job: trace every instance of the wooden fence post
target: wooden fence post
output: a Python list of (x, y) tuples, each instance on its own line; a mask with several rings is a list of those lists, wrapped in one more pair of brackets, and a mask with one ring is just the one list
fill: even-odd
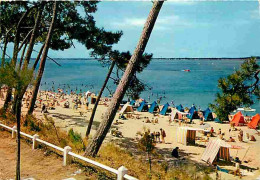
[(118, 168), (118, 173), (117, 180), (123, 180), (124, 179), (124, 175), (127, 174), (128, 170), (128, 169), (123, 166), (122, 166)]
[(15, 138), (16, 136), (15, 132), (17, 129), (17, 127), (15, 126), (13, 126), (12, 131), (12, 138)]
[(33, 140), (32, 148), (33, 150), (37, 148), (37, 143), (36, 139), (40, 138), (38, 137), (40, 136), (36, 134), (34, 135), (33, 136), (32, 142)]
[(63, 166), (64, 166), (68, 165), (71, 161), (71, 158), (68, 153), (71, 152), (72, 148), (68, 146), (66, 146), (65, 148), (64, 146), (64, 151), (63, 162)]

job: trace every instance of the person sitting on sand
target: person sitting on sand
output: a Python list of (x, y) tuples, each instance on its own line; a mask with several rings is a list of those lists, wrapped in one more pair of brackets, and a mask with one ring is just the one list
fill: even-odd
[(69, 104), (70, 106), (69, 101), (66, 101), (64, 104), (64, 108), (69, 108)]
[(210, 132), (211, 137), (213, 137), (214, 129), (215, 128), (211, 127)]
[(256, 139), (252, 134), (250, 137), (250, 141), (256, 141)]
[(221, 132), (221, 128), (219, 128), (218, 132), (217, 130), (217, 135), (223, 134)]
[(235, 142), (235, 139), (231, 137), (226, 141), (229, 142)]
[(145, 123), (151, 123), (151, 122), (147, 116)]
[(158, 118), (155, 118), (155, 123), (158, 123)]
[(179, 151), (178, 153), (179, 147), (177, 147), (173, 149), (171, 155), (173, 156), (171, 157), (179, 158)]

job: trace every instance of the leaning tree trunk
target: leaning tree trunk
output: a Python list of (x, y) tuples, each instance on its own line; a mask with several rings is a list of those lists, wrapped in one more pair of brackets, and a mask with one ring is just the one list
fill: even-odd
[(55, 21), (56, 19), (57, 13), (56, 9), (57, 7), (57, 3), (55, 0), (53, 10), (53, 15), (51, 24), (49, 30), (45, 43), (43, 53), (41, 59), (40, 65), (35, 85), (33, 89), (33, 94), (30, 103), (30, 104), (27, 115), (31, 115), (33, 113), (35, 104), (37, 97), (38, 92), (40, 84), (44, 70), (46, 61), (49, 48), (51, 39), (52, 37), (54, 26)]
[(28, 43), (25, 43), (22, 53), (21, 58), (20, 57), (19, 69), (21, 69), (23, 61), (24, 56)]
[(94, 106), (92, 112), (89, 122), (88, 127), (86, 133), (86, 137), (88, 137), (90, 133), (92, 124), (93, 124), (93, 122), (96, 110), (98, 105), (103, 92), (107, 84), (111, 74), (115, 65), (115, 60), (113, 60), (108, 73), (105, 80), (103, 85), (100, 91)]
[(136, 71), (136, 67), (139, 62), (142, 55), (144, 51), (152, 31), (160, 10), (162, 6), (164, 1), (155, 1), (145, 24), (138, 44), (128, 64), (124, 74), (115, 92), (104, 117), (104, 119), (101, 123), (97, 131), (92, 140), (88, 145), (86, 149), (85, 155), (91, 156), (95, 157), (99, 150), (102, 144), (102, 143), (106, 136), (110, 128), (117, 111), (121, 101), (123, 98), (126, 91), (131, 80), (131, 79)]
[(44, 48), (44, 44), (43, 44), (38, 54), (36, 60), (35, 58), (35, 62), (32, 68), (33, 70), (33, 72), (36, 68), (41, 56), (42, 52)]

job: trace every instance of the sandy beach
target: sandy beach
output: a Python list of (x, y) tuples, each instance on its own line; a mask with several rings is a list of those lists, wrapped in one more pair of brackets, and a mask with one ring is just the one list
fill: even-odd
[[(164, 129), (166, 133), (165, 143), (157, 143), (156, 146), (162, 156), (171, 161), (171, 152), (174, 147), (179, 147), (181, 156), (189, 159), (195, 163), (201, 163), (206, 165), (206, 163), (201, 160), (202, 153), (204, 152), (207, 143), (200, 140), (196, 140), (196, 146), (187, 146), (177, 142), (177, 130), (180, 127), (179, 123), (173, 122), (169, 123), (169, 116), (157, 115), (158, 123), (146, 123), (145, 120), (147, 117), (150, 119), (154, 118), (154, 115), (148, 112), (139, 112), (135, 111), (133, 117), (125, 120), (119, 119), (119, 112), (117, 114), (111, 129), (118, 129), (118, 131), (122, 132), (123, 138), (114, 137), (109, 132), (106, 138), (106, 142), (114, 140), (113, 141), (117, 143), (122, 142), (129, 145), (129, 147), (136, 142), (137, 133), (138, 131), (142, 132), (144, 128), (151, 130), (149, 132), (160, 131), (160, 128)], [(250, 129), (246, 126), (239, 126), (238, 128), (243, 130), (244, 134), (248, 133), (255, 136), (256, 140), (255, 142), (250, 141), (240, 142), (238, 140), (238, 131), (233, 131), (229, 132), (230, 124), (221, 124), (208, 121), (207, 123), (216, 130), (221, 129), (222, 133), (224, 133), (224, 139), (227, 139), (232, 136), (236, 142), (228, 143), (239, 148), (230, 148), (230, 153), (231, 157), (239, 157), (239, 159), (243, 161), (242, 165), (254, 169), (252, 173), (242, 169), (242, 173), (245, 175), (243, 179), (252, 179), (257, 178), (260, 174), (259, 170), (260, 164), (260, 136), (256, 134), (256, 130)], [(76, 109), (71, 108), (73, 105), (73, 100), (77, 95), (72, 95), (59, 96), (56, 94), (54, 96), (58, 103), (53, 110), (48, 110), (47, 116), (52, 117), (55, 122), (55, 125), (65, 131), (67, 131), (72, 128), (75, 131), (79, 133), (84, 137), (93, 106), (95, 105), (90, 103), (87, 111), (84, 105)], [(103, 102), (98, 106), (91, 133), (90, 137), (93, 136), (98, 126), (102, 120), (102, 116), (105, 112), (108, 106), (103, 104), (106, 98), (102, 98)], [(193, 124), (182, 124), (181, 126), (186, 126), (196, 128), (200, 128), (200, 120), (195, 119)], [(43, 114), (41, 111), (41, 107), (35, 108), (34, 115), (40, 119), (44, 119)], [(225, 173), (220, 172), (222, 178), (227, 179), (233, 179), (235, 176)], [(70, 108), (65, 108), (63, 106), (65, 102), (64, 98), (71, 104)], [(196, 134), (197, 139), (203, 138), (203, 134), (198, 132)], [(234, 166), (220, 166), (233, 171)], [(24, 104), (22, 112), (25, 116), (27, 110)], [(47, 96), (41, 95), (42, 102), (44, 103)], [(3, 102), (1, 99), (0, 105), (2, 108)], [(210, 139), (216, 139), (219, 137), (210, 137)], [(115, 125), (116, 120), (118, 120), (119, 124)], [(50, 102), (52, 98), (48, 98)], [(106, 102), (107, 105), (110, 102)], [(244, 163), (245, 160), (248, 163)]]

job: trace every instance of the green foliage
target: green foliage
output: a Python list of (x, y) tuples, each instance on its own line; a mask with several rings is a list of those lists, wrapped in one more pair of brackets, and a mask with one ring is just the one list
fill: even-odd
[(256, 58), (249, 58), (242, 64), (239, 70), (225, 78), (220, 78), (218, 82), (218, 86), (221, 92), (216, 94), (215, 103), (210, 105), (214, 110), (221, 121), (228, 121), (228, 115), (239, 107), (242, 106), (250, 106), (255, 102), (253, 101), (254, 97), (258, 98), (260, 97), (259, 84), (259, 78), (260, 66), (257, 62)]
[(68, 136), (70, 140), (75, 146), (75, 148), (79, 151), (85, 150), (85, 145), (83, 140), (80, 134), (76, 132), (73, 132), (75, 131), (71, 128), (68, 133)]
[(29, 115), (25, 117), (27, 118), (26, 119), (23, 125), (26, 127), (27, 127), (31, 130), (29, 131), (34, 131), (38, 132), (41, 131), (40, 126), (39, 124), (36, 124), (37, 120), (34, 116)]

